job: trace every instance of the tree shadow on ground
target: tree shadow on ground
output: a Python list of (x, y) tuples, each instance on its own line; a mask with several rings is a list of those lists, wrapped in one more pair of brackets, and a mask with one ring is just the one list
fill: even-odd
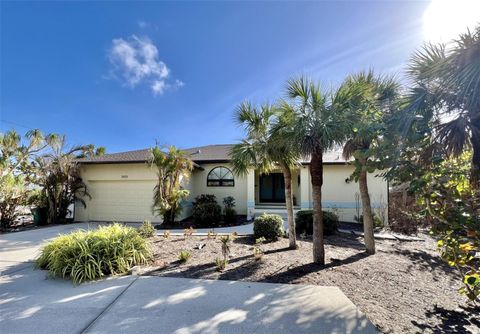
[(256, 261), (252, 259), (252, 261), (247, 262), (238, 267), (233, 268), (225, 271), (221, 273), (218, 279), (227, 280), (239, 280), (247, 278), (252, 277), (255, 273), (262, 265), (261, 261)]
[(255, 238), (252, 236), (238, 236), (240, 237), (236, 237), (233, 241), (233, 243), (237, 244), (248, 245), (253, 245), (255, 241)]
[[(342, 260), (334, 260), (324, 265), (314, 263), (310, 263), (297, 266), (294, 267), (290, 266), (289, 267), (285, 266), (275, 273), (268, 275), (260, 281), (266, 282), (279, 283), (290, 283), (309, 274), (323, 270), (337, 267), (350, 264), (361, 260), (366, 258), (370, 255), (365, 252), (360, 252), (362, 253), (357, 253)], [(285, 268), (287, 270), (281, 270)]]
[(440, 274), (458, 275), (456, 271), (446, 263), (442, 259), (439, 254), (432, 254), (428, 252), (421, 250), (392, 249), (388, 252), (406, 257), (412, 263), (407, 266), (407, 272), (411, 272), (413, 268), (423, 271), (439, 271), (442, 273)]
[[(326, 246), (330, 246), (360, 250), (364, 250), (366, 245), (362, 242), (363, 238), (355, 235), (345, 233), (337, 232), (332, 235), (325, 236), (324, 243)], [(313, 242), (311, 235), (306, 238), (302, 238), (299, 236), (297, 236), (298, 240), (311, 243)]]
[(418, 323), (417, 321), (412, 321), (413, 325), (423, 332), (427, 331), (438, 334), (443, 333), (472, 333), (472, 329), (474, 332), (476, 328), (480, 328), (480, 319), (478, 315), (480, 312), (480, 307), (461, 307), (455, 310), (447, 309), (435, 305), (433, 309), (426, 312), (426, 318), (433, 318), (441, 322), (437, 324)]

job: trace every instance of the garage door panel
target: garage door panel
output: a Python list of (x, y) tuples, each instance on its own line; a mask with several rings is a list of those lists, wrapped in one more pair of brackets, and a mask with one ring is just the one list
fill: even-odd
[(161, 219), (152, 215), (151, 209), (153, 194), (153, 190), (156, 183), (152, 180), (121, 180), (117, 181), (89, 181), (89, 191), (92, 197), (88, 204), (89, 220), (108, 221), (142, 221), (146, 219), (153, 221), (158, 221)]

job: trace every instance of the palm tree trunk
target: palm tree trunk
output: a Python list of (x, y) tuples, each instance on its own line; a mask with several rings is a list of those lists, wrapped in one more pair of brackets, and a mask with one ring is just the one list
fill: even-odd
[(368, 190), (367, 177), (366, 164), (366, 160), (361, 160), (360, 162), (363, 166), (362, 170), (359, 175), (359, 186), (362, 203), (363, 220), (364, 238), (367, 253), (371, 254), (375, 254), (374, 228), (373, 216), (371, 207), (370, 198)]
[(287, 217), (289, 229), (289, 249), (297, 249), (296, 240), (295, 223), (294, 219), (293, 208), (292, 183), (291, 169), (287, 166), (282, 166), (284, 179), (285, 183), (285, 196), (287, 212)]
[(471, 184), (476, 188), (480, 189), (480, 111), (478, 116), (476, 120), (472, 118), (472, 135), (471, 140), (473, 152), (472, 160), (471, 173)]
[(313, 207), (313, 262), (323, 265), (325, 264), (325, 255), (324, 244), (323, 225), (322, 200), (323, 170), (323, 152), (322, 148), (319, 148), (314, 151), (311, 157), (310, 169), (312, 189)]

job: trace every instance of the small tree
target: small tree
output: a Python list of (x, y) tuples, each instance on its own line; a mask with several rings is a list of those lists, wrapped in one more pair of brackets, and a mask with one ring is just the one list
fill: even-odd
[(158, 215), (163, 215), (163, 223), (173, 223), (181, 210), (181, 201), (189, 195), (189, 191), (182, 187), (182, 183), (187, 181), (193, 169), (193, 162), (187, 155), (187, 153), (173, 146), (169, 147), (167, 152), (162, 151), (158, 145), (151, 149), (152, 156), (150, 162), (150, 166), (156, 169), (157, 177), (157, 184), (154, 189), (153, 203), (152, 208), (153, 212)]
[(25, 204), (30, 191), (31, 159), (42, 150), (45, 148), (52, 136), (44, 137), (39, 130), (28, 131), (23, 142), (21, 136), (14, 130), (12, 130), (0, 135), (0, 219), (2, 228), (6, 228), (14, 222), (18, 214), (18, 207)]
[(281, 140), (285, 131), (289, 128), (287, 123), (283, 123), (281, 118), (277, 117), (278, 113), (274, 106), (266, 105), (259, 107), (254, 106), (249, 103), (242, 103), (237, 110), (237, 122), (245, 127), (246, 133), (246, 138), (240, 143), (235, 145), (232, 149), (230, 153), (233, 169), (236, 174), (246, 174), (249, 168), (256, 168), (262, 173), (268, 174), (276, 168), (280, 168), (284, 177), (285, 187), (285, 200), (287, 211), (289, 230), (289, 249), (296, 249), (296, 242), (295, 225), (293, 213), (292, 174), (292, 170), (298, 163), (299, 155), (290, 141)]
[(90, 150), (92, 146), (90, 145), (67, 148), (65, 136), (56, 136), (49, 144), (49, 151), (41, 156), (36, 158), (34, 163), (35, 169), (35, 182), (41, 187), (44, 194), (47, 199), (47, 207), (48, 211), (47, 218), (48, 223), (60, 223), (65, 222), (66, 217), (69, 212), (69, 206), (77, 201), (86, 207), (85, 198), (90, 197), (87, 188), (80, 175), (80, 170), (77, 160), (77, 156), (81, 156)]
[(294, 142), (300, 153), (305, 157), (310, 157), (310, 169), (314, 217), (313, 222), (313, 262), (320, 264), (325, 264), (325, 257), (323, 227), (322, 198), (323, 172), (323, 153), (344, 141), (344, 135), (348, 120), (343, 117), (343, 105), (339, 105), (340, 102), (344, 103), (348, 98), (346, 92), (339, 90), (332, 93), (326, 93), (321, 90), (319, 85), (304, 77), (288, 81), (287, 93), (292, 102), (284, 111), (284, 119), (290, 122), (293, 129), (290, 135), (283, 136)]
[(472, 152), (466, 152), (458, 158), (442, 161), (430, 166), (430, 171), (424, 174), (422, 178), (412, 182), (412, 189), (416, 190), (424, 210), (424, 218), (433, 218), (432, 232), (438, 239), (438, 246), (445, 261), (462, 275), (463, 287), (459, 289), (460, 293), (464, 294), (472, 301), (480, 302), (480, 260), (476, 254), (480, 248), (480, 190), (474, 187), (468, 178)]
[(394, 103), (398, 93), (398, 85), (392, 78), (376, 76), (372, 71), (349, 76), (343, 84), (341, 89), (349, 91), (348, 100), (344, 102), (346, 107), (344, 110), (351, 122), (351, 126), (346, 129), (346, 142), (343, 149), (343, 154), (346, 159), (354, 158), (353, 165), (355, 169), (351, 178), (358, 182), (362, 204), (365, 246), (369, 254), (375, 254), (374, 225), (374, 217), (367, 182), (367, 174), (382, 168), (379, 159), (383, 152), (379, 151), (385, 132), (386, 125), (384, 121), (389, 109)]

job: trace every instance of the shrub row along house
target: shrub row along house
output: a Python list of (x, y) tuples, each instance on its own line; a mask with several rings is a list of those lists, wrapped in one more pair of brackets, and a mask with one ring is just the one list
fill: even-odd
[[(85, 198), (86, 207), (79, 203), (75, 204), (75, 221), (106, 221), (137, 222), (147, 219), (153, 222), (162, 222), (162, 217), (152, 214), (152, 194), (157, 180), (155, 172), (148, 163), (151, 157), (151, 149), (145, 149), (79, 159), (81, 175), (92, 198)], [(281, 171), (264, 174), (252, 169), (244, 176), (234, 175), (230, 162), (229, 153), (233, 145), (226, 145), (211, 145), (186, 149), (194, 164), (194, 169), (190, 178), (184, 186), (190, 193), (188, 197), (182, 204), (182, 212), (178, 219), (190, 217), (193, 199), (202, 194), (214, 194), (219, 201), (228, 196), (234, 196), (236, 203), (237, 214), (246, 215), (250, 219), (263, 212), (285, 214), (285, 186)], [(335, 210), (341, 221), (355, 221), (355, 216), (361, 215), (361, 204), (358, 193), (358, 184), (348, 179), (355, 168), (343, 160), (341, 152), (330, 151), (324, 155), (324, 166), (323, 207), (328, 210)], [(295, 211), (312, 208), (312, 197), (310, 175), (308, 162), (303, 162), (292, 172), (294, 204)], [(388, 194), (388, 183), (382, 178), (369, 173), (368, 184), (373, 207), (383, 219), (387, 220)]]

